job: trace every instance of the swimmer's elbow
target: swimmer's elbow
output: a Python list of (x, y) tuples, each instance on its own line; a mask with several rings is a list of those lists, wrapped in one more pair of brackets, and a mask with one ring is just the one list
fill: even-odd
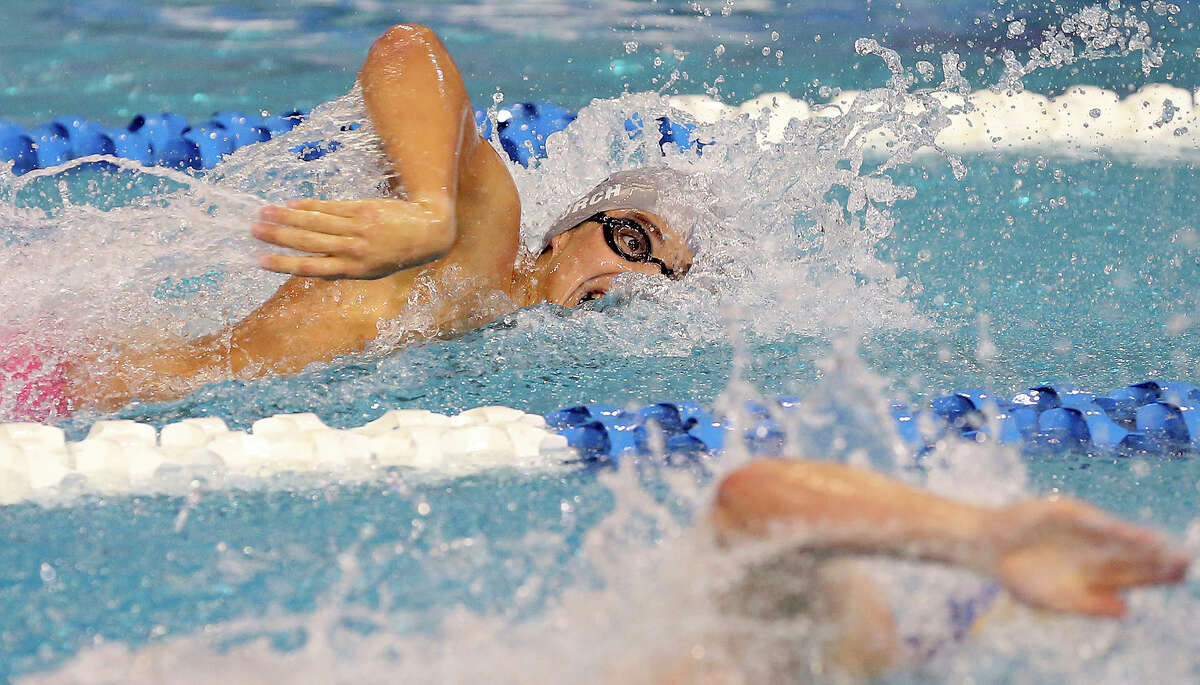
[(427, 26), (416, 24), (398, 24), (391, 27), (374, 42), (368, 54), (368, 61), (375, 59), (384, 59), (391, 61), (404, 54), (416, 51), (426, 54), (431, 50), (444, 51), (444, 47), (434, 31)]
[(754, 504), (763, 482), (763, 472), (765, 462), (752, 462), (726, 475), (718, 487), (713, 504), (711, 520), (718, 535), (722, 537), (735, 534), (762, 534), (764, 526), (762, 520), (755, 515)]
[(757, 536), (766, 535), (771, 522), (787, 519), (804, 519), (813, 515), (813, 508), (820, 504), (807, 502), (810, 497), (802, 492), (813, 468), (821, 468), (812, 462), (793, 459), (759, 459), (742, 466), (725, 476), (718, 488), (713, 506), (713, 520), (719, 534), (737, 533)]

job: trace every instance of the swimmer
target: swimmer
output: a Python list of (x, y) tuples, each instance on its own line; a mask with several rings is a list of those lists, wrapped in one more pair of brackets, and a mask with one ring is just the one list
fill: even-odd
[[(1014, 598), (1036, 608), (1102, 617), (1121, 617), (1128, 609), (1119, 592), (1141, 586), (1179, 582), (1187, 571), (1188, 559), (1151, 531), (1128, 524), (1086, 504), (1063, 496), (1022, 502), (995, 509), (954, 501), (915, 489), (875, 473), (834, 463), (797, 460), (762, 460), (748, 464), (725, 477), (718, 488), (710, 519), (713, 531), (724, 548), (751, 540), (776, 539), (789, 551), (784, 563), (771, 571), (795, 577), (796, 572), (812, 573), (808, 605), (829, 630), (824, 650), (826, 662), (846, 676), (871, 677), (898, 665), (902, 651), (890, 607), (864, 571), (856, 568), (850, 557), (874, 556), (927, 561), (962, 567), (997, 579)], [(780, 597), (762, 568), (750, 570), (745, 584), (731, 593), (729, 611), (740, 616), (778, 616), (794, 610), (796, 597)], [(746, 665), (744, 658), (731, 665), (687, 658), (662, 673), (659, 682), (724, 682), (737, 680), (721, 676)], [(813, 667), (804, 660), (811, 653), (797, 646), (790, 668)], [(721, 654), (720, 650), (689, 649), (692, 654)]]
[[(547, 233), (539, 254), (524, 253), (520, 244), (520, 198), (504, 161), (476, 129), (473, 108), (457, 68), (435, 33), (423, 26), (399, 25), (388, 30), (371, 48), (358, 78), (366, 108), (391, 167), (389, 197), (340, 201), (298, 200), (264, 209), (250, 230), (261, 241), (308, 254), (265, 256), (262, 267), (294, 276), (245, 319), (212, 335), (147, 345), (134, 343), (58, 367), (54, 384), (72, 407), (112, 411), (132, 400), (161, 401), (180, 397), (209, 381), (296, 373), (309, 364), (360, 352), (381, 334), (381, 325), (421, 306), (421, 323), (400, 332), (400, 342), (464, 333), (515, 309), (544, 302), (570, 307), (606, 293), (619, 273), (633, 272), (678, 279), (688, 272), (693, 257), (679, 209), (685, 176), (665, 168), (632, 170), (612, 175), (572, 204)], [(41, 407), (60, 407), (62, 396), (40, 398)]]

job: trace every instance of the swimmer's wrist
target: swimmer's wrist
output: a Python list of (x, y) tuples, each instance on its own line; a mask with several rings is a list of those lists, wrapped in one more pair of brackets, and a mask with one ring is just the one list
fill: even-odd
[(962, 548), (965, 557), (957, 561), (962, 566), (986, 574), (992, 573), (996, 557), (995, 548), (996, 531), (1002, 527), (1003, 523), (997, 509), (990, 507), (974, 507), (966, 523), (967, 537)]
[(1008, 551), (1020, 542), (1021, 532), (1020, 527), (1012, 512), (1029, 501), (1021, 501), (1006, 506), (981, 508), (981, 525), (977, 536), (978, 548), (970, 561), (966, 566), (984, 574), (995, 575), (999, 563)]
[(454, 218), (455, 202), (445, 191), (425, 194), (410, 194), (407, 201), (422, 210), (431, 222), (452, 222)]
[(941, 507), (937, 514), (939, 521), (924, 537), (923, 552), (918, 556), (986, 573), (992, 566), (993, 532), (996, 510), (958, 502), (953, 502)]

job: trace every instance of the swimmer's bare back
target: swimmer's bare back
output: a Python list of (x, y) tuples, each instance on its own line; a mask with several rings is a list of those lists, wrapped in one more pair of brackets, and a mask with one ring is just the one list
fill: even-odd
[(500, 312), (477, 311), (474, 303), (483, 292), (497, 291), (511, 295), (519, 241), (520, 203), (514, 182), (494, 148), (477, 135), (473, 108), (458, 70), (441, 41), (426, 27), (398, 24), (374, 43), (359, 74), (365, 105), (390, 163), (395, 197), (344, 201), (299, 200), (265, 209), (251, 231), (261, 241), (310, 253), (303, 256), (272, 255), (262, 258), (262, 267), (295, 276), (244, 320), (220, 332), (197, 339), (128, 346), (107, 361), (98, 354), (70, 365), (68, 392), (76, 407), (112, 410), (135, 398), (154, 402), (182, 396), (202, 383), (224, 378), (293, 373), (312, 363), (361, 350), (380, 334), (379, 321), (397, 318), (410, 303), (436, 290), (440, 296), (427, 304), (435, 328), (447, 331), (479, 325)]

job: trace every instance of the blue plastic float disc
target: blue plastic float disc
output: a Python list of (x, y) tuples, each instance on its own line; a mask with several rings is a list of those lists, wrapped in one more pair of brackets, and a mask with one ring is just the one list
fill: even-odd
[(149, 139), (142, 133), (125, 129), (108, 129), (107, 134), (114, 146), (114, 152), (116, 156), (136, 161), (143, 165), (152, 165), (151, 149)]
[(184, 139), (195, 146), (199, 167), (205, 169), (212, 169), (225, 156), (233, 152), (235, 148), (235, 141), (226, 128), (213, 125), (190, 129), (182, 135)]
[(36, 127), (27, 133), (32, 141), (39, 168), (45, 168), (68, 162), (71, 158), (71, 145), (65, 128), (57, 124), (49, 124)]
[(20, 175), (37, 168), (37, 157), (32, 140), (22, 127), (5, 121), (0, 120), (0, 160), (13, 163), (13, 173)]
[(115, 145), (104, 127), (96, 123), (86, 121), (78, 117), (59, 117), (52, 122), (64, 128), (70, 143), (70, 154), (72, 158), (94, 155), (115, 155)]

